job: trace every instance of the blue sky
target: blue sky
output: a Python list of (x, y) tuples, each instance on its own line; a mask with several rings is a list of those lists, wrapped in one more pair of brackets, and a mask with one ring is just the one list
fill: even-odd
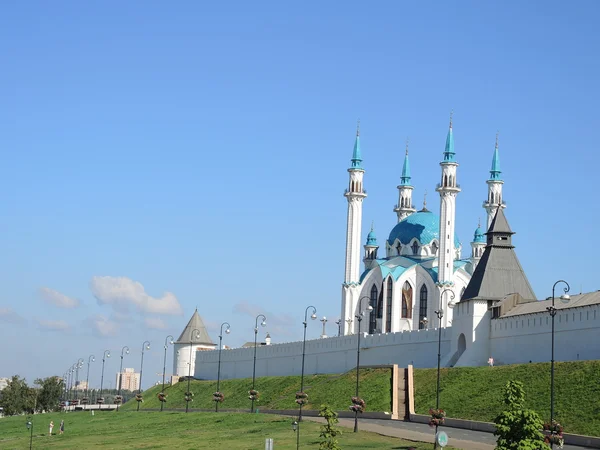
[[(64, 373), (78, 358), (113, 350), (105, 370), (113, 384), (121, 346), (133, 348), (124, 365), (138, 368), (142, 341), (153, 343), (145, 359), (144, 386), (157, 381), (162, 368), (162, 347), (166, 334), (178, 336), (197, 305), (215, 341), (218, 324), (228, 320), (233, 328), (225, 343), (236, 346), (253, 338), (254, 315), (266, 313), (274, 343), (300, 339), (305, 306), (313, 305), (330, 319), (327, 332), (335, 335), (344, 266), (346, 203), (343, 195), (358, 117), (368, 195), (364, 205), (364, 236), (373, 220), (381, 244), (392, 227), (405, 140), (409, 138), (415, 205), (420, 206), (426, 189), (429, 209), (439, 209), (435, 191), (450, 113), (453, 108), (459, 184), (457, 230), (465, 257), (482, 209), (496, 133), (499, 129), (507, 217), (516, 235), (517, 253), (538, 298), (548, 297), (554, 280), (568, 279), (574, 292), (595, 290), (596, 223), (599, 217), (594, 186), (600, 117), (598, 4), (594, 2), (373, 2), (227, 2), (131, 2), (13, 2), (0, 5), (0, 255), (0, 352), (3, 356), (0, 377), (18, 373), (30, 379)], [(91, 385), (99, 385), (100, 365), (95, 362), (90, 375)], [(308, 337), (318, 337), (320, 324), (311, 322)]]

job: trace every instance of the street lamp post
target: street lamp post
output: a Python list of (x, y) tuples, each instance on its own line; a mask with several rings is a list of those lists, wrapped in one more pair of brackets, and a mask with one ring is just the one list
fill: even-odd
[(29, 431), (30, 429), (30, 450), (32, 449), (32, 445), (33, 429), (33, 422), (32, 417), (28, 417), (27, 419), (26, 426)]
[[(305, 310), (305, 315), (303, 325), (303, 338), (302, 353), (301, 376), (301, 386), (300, 393), (303, 394), (304, 392), (304, 377), (305, 355), (306, 335), (308, 319), (308, 313), (309, 309), (312, 309), (311, 320), (315, 320), (317, 317), (316, 313), (317, 311), (314, 306), (308, 306)], [(300, 423), (302, 420), (302, 408), (304, 399), (299, 397), (299, 414), (298, 418), (297, 441), (297, 449), (299, 449), (300, 431)]]
[(86, 382), (86, 395), (85, 393), (88, 402), (88, 404), (90, 400), (89, 397), (89, 376), (90, 364), (91, 362), (95, 362), (95, 357), (94, 355), (90, 355), (88, 359), (87, 369)]
[[(102, 398), (103, 390), (103, 381), (104, 371), (105, 359), (110, 357), (110, 352), (109, 350), (105, 350), (103, 354), (102, 365), (101, 379), (100, 394), (100, 398)], [(102, 407), (102, 403), (99, 404), (99, 409), (103, 408)]]
[[(118, 392), (117, 396), (121, 397), (122, 379), (122, 370), (124, 354), (129, 354), (130, 350), (128, 346), (124, 346), (121, 353), (120, 360), (120, 366), (118, 378), (118, 384), (117, 388)], [(120, 398), (118, 402), (117, 400), (117, 412), (119, 409), (119, 401), (121, 400)]]
[[(550, 421), (550, 425), (552, 426), (554, 418), (554, 347), (555, 317), (557, 310), (555, 307), (555, 288), (559, 283), (563, 283), (567, 286), (563, 288), (564, 294), (560, 298), (565, 304), (571, 299), (568, 293), (570, 289), (570, 285), (564, 280), (560, 280), (555, 282), (552, 289), (552, 305), (546, 308), (551, 316), (551, 398)], [(553, 440), (550, 445), (553, 449)]]
[(189, 393), (185, 396), (188, 397), (186, 400), (186, 413), (188, 412), (189, 406), (189, 402), (193, 399), (189, 398), (190, 389), (191, 370), (192, 360), (192, 354), (193, 340), (194, 332), (196, 332), (195, 336), (199, 339), (200, 333), (201, 332), (197, 329), (193, 329), (190, 334), (190, 349), (188, 374), (187, 393)]
[[(440, 381), (440, 374), (441, 352), (441, 341), (442, 319), (444, 315), (443, 306), (442, 301), (443, 303), (444, 293), (450, 293), (450, 299), (449, 306), (455, 297), (454, 292), (450, 289), (444, 289), (440, 295), (440, 305), (439, 309), (434, 312), (438, 318), (438, 343), (437, 366), (437, 372), (436, 395), (436, 410), (439, 410)], [(437, 447), (437, 439), (434, 439), (434, 449), (438, 448)], [(436, 423), (435, 431), (437, 437), (438, 425)]]
[(78, 393), (79, 375), (79, 369), (83, 367), (84, 360), (83, 358), (79, 358), (77, 363), (76, 370), (75, 392), (75, 398), (78, 399)]
[[(140, 376), (138, 395), (141, 395), (142, 389), (142, 380), (143, 370), (144, 352), (146, 349), (150, 350), (150, 342), (148, 341), (144, 341), (142, 345), (141, 355)], [(137, 401), (137, 411), (139, 411), (141, 401)]]
[(76, 363), (74, 363), (70, 370), (71, 372), (71, 387), (70, 397), (72, 398), (74, 395), (75, 394), (74, 390), (74, 381), (76, 370), (77, 365), (78, 367), (78, 362)]
[(67, 372), (67, 384), (66, 388), (67, 394), (66, 392), (67, 397), (67, 401), (70, 400), (71, 392), (71, 375), (72, 371), (70, 366)]
[(338, 319), (335, 323), (337, 324), (338, 328), (338, 332), (337, 336), (339, 337), (341, 334), (341, 329), (342, 319)]
[[(227, 322), (223, 322), (220, 328), (219, 343), (218, 366), (217, 387), (216, 391), (220, 393), (220, 380), (221, 358), (222, 344), (223, 332), (223, 326), (226, 325), (227, 327), (225, 331), (226, 335), (230, 333), (230, 324)], [(215, 412), (218, 412), (218, 409), (219, 401), (215, 400)]]
[[(166, 367), (166, 360), (168, 345), (169, 343), (172, 344), (174, 343), (173, 338), (174, 340), (173, 336), (169, 335), (165, 338), (164, 351), (163, 367), (162, 380), (162, 388), (161, 393), (164, 394), (165, 379)], [(161, 401), (161, 411), (163, 411), (164, 401)]]
[[(360, 329), (363, 318), (365, 312), (370, 312), (373, 308), (369, 304), (365, 310), (361, 310), (362, 301), (365, 299), (369, 300), (370, 298), (368, 296), (364, 296), (359, 299), (358, 304), (358, 314), (355, 314), (355, 317), (358, 321), (357, 357), (356, 378), (356, 386), (355, 395), (358, 399), (359, 395), (359, 377), (360, 355), (360, 339), (361, 333)], [(358, 432), (358, 410), (355, 410), (354, 432)]]
[[(255, 389), (255, 380), (256, 358), (257, 343), (258, 323), (258, 319), (262, 317), (261, 326), (266, 326), (266, 315), (260, 314), (256, 316), (254, 331), (255, 336), (254, 343), (253, 371), (252, 384), (252, 391), (256, 390)], [(251, 395), (251, 412), (253, 412), (254, 408), (255, 396)]]

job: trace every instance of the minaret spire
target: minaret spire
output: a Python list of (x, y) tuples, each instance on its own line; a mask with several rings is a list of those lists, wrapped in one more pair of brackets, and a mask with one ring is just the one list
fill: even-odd
[(398, 221), (399, 222), (416, 211), (412, 203), (412, 195), (413, 187), (411, 184), (411, 177), (408, 150), (409, 141), (407, 137), (406, 143), (405, 154), (401, 177), (401, 183), (396, 187), (399, 191), (399, 197), (398, 204), (395, 206), (394, 211), (397, 215)]
[(357, 126), (355, 142), (353, 151), (353, 155), (351, 161), (351, 167), (354, 168), (360, 169), (362, 161), (361, 155), (360, 144), (360, 120), (357, 121)]
[(483, 207), (486, 209), (487, 215), (487, 225), (486, 230), (489, 228), (498, 208), (506, 208), (502, 198), (503, 182), (501, 175), (499, 156), (498, 141), (499, 132), (497, 132), (490, 174), (490, 178), (486, 182), (488, 186), (488, 199), (483, 203)]
[[(363, 186), (364, 170), (361, 165), (362, 161), (360, 149), (360, 121), (357, 126), (355, 142), (351, 162), (351, 166), (348, 170), (349, 176), (349, 183), (344, 195), (348, 203), (345, 266), (344, 281), (342, 287), (342, 309), (341, 314), (344, 319), (353, 318), (359, 293), (361, 250), (360, 252), (362, 225), (362, 211), (363, 201), (366, 196)], [(348, 323), (344, 321), (344, 334), (349, 333), (351, 329)]]

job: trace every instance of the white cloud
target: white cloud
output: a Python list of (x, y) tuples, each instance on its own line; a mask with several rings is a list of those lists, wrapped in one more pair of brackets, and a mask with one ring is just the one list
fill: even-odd
[(66, 321), (62, 320), (52, 320), (38, 319), (37, 321), (39, 326), (44, 329), (54, 331), (66, 331), (70, 329), (70, 325)]
[(146, 293), (143, 285), (126, 277), (94, 276), (90, 282), (90, 288), (98, 303), (111, 305), (117, 311), (123, 312), (129, 310), (129, 306), (135, 306), (140, 312), (149, 313), (175, 315), (182, 315), (183, 311), (179, 302), (174, 294), (166, 291), (160, 298), (154, 298)]
[(18, 314), (11, 308), (0, 308), (0, 321), (2, 322), (16, 324), (21, 324), (25, 322), (25, 319)]
[(67, 296), (55, 290), (51, 289), (47, 287), (42, 287), (39, 291), (41, 296), (44, 301), (55, 306), (62, 308), (74, 308), (79, 306), (79, 300)]
[(89, 318), (88, 321), (90, 323), (91, 327), (95, 333), (101, 336), (115, 336), (119, 328), (115, 322), (111, 321), (103, 315), (98, 314)]
[(144, 322), (146, 326), (147, 327), (151, 329), (163, 330), (167, 328), (166, 324), (165, 323), (162, 319), (158, 318), (145, 318)]
[[(265, 315), (267, 319), (266, 322), (267, 324), (265, 330), (270, 332), (273, 337), (273, 335), (282, 336), (292, 336), (296, 334), (291, 331), (295, 323), (292, 317), (288, 314), (277, 314), (266, 311), (257, 305), (251, 304), (245, 301), (243, 301), (234, 305), (233, 312), (251, 317), (254, 319), (260, 314)], [(260, 328), (261, 318), (258, 321)]]

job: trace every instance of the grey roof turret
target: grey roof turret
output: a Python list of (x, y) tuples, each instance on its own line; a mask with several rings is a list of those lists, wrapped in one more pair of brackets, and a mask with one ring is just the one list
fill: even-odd
[(520, 303), (535, 301), (536, 297), (520, 264), (512, 244), (512, 232), (502, 209), (499, 207), (487, 233), (487, 246), (460, 301), (473, 299), (480, 300), (500, 300), (511, 294), (519, 294), (521, 298)]
[[(187, 344), (191, 343), (194, 344), (215, 345), (208, 334), (208, 333), (202, 319), (198, 313), (197, 308), (186, 326), (177, 340), (176, 343), (183, 344)], [(195, 335), (197, 334), (191, 335), (194, 329), (199, 330), (199, 336)]]

